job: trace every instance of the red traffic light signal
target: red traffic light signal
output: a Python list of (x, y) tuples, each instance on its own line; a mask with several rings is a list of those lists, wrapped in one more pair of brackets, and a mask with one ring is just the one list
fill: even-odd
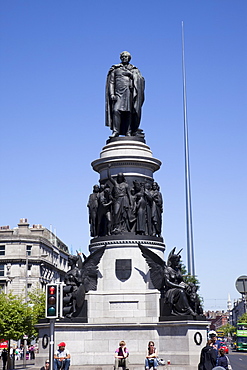
[(58, 314), (59, 298), (59, 288), (58, 284), (47, 284), (46, 289), (46, 318), (58, 318)]

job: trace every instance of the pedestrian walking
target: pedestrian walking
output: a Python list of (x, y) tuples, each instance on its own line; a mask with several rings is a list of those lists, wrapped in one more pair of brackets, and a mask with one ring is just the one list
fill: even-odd
[(198, 370), (211, 370), (216, 366), (217, 358), (217, 352), (213, 346), (215, 342), (213, 341), (215, 340), (209, 339), (206, 346), (202, 348), (200, 357), (200, 361), (198, 365)]
[(1, 356), (3, 364), (3, 370), (7, 369), (6, 368), (7, 359), (8, 357), (8, 353), (6, 349), (4, 348), (1, 354)]

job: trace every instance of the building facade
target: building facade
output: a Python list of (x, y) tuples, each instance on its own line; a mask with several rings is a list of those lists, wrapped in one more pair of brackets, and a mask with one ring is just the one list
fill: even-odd
[(205, 311), (204, 314), (209, 322), (209, 330), (216, 330), (225, 325), (228, 323), (229, 316), (229, 312), (224, 312), (224, 310), (220, 311)]
[(7, 294), (11, 292), (14, 294), (23, 295), (27, 300), (28, 292), (35, 288), (39, 288), (44, 290), (46, 283), (63, 282), (65, 274), (68, 269), (68, 263), (69, 249), (55, 234), (43, 226), (38, 224), (30, 226), (27, 219), (21, 219), (17, 227), (12, 229), (8, 226), (0, 226), (0, 288)]
[(241, 298), (237, 300), (234, 301), (233, 308), (230, 312), (230, 324), (236, 327), (240, 317), (245, 313), (247, 312), (246, 310), (246, 306), (247, 298), (245, 299), (244, 295), (242, 299)]

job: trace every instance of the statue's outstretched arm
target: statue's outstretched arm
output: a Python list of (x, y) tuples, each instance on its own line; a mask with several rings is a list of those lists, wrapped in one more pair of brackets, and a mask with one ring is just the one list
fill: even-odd
[(115, 178), (114, 180), (113, 178), (110, 174), (110, 169), (109, 171), (110, 166), (108, 166), (107, 169), (107, 176), (109, 180), (110, 182), (111, 180), (111, 182), (115, 187), (116, 182)]

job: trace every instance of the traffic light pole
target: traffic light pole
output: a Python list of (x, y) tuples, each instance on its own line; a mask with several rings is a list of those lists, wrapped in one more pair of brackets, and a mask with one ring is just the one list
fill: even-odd
[(55, 319), (50, 319), (50, 340), (49, 357), (49, 361), (50, 365), (49, 369), (52, 370), (54, 369), (54, 333), (55, 323)]

